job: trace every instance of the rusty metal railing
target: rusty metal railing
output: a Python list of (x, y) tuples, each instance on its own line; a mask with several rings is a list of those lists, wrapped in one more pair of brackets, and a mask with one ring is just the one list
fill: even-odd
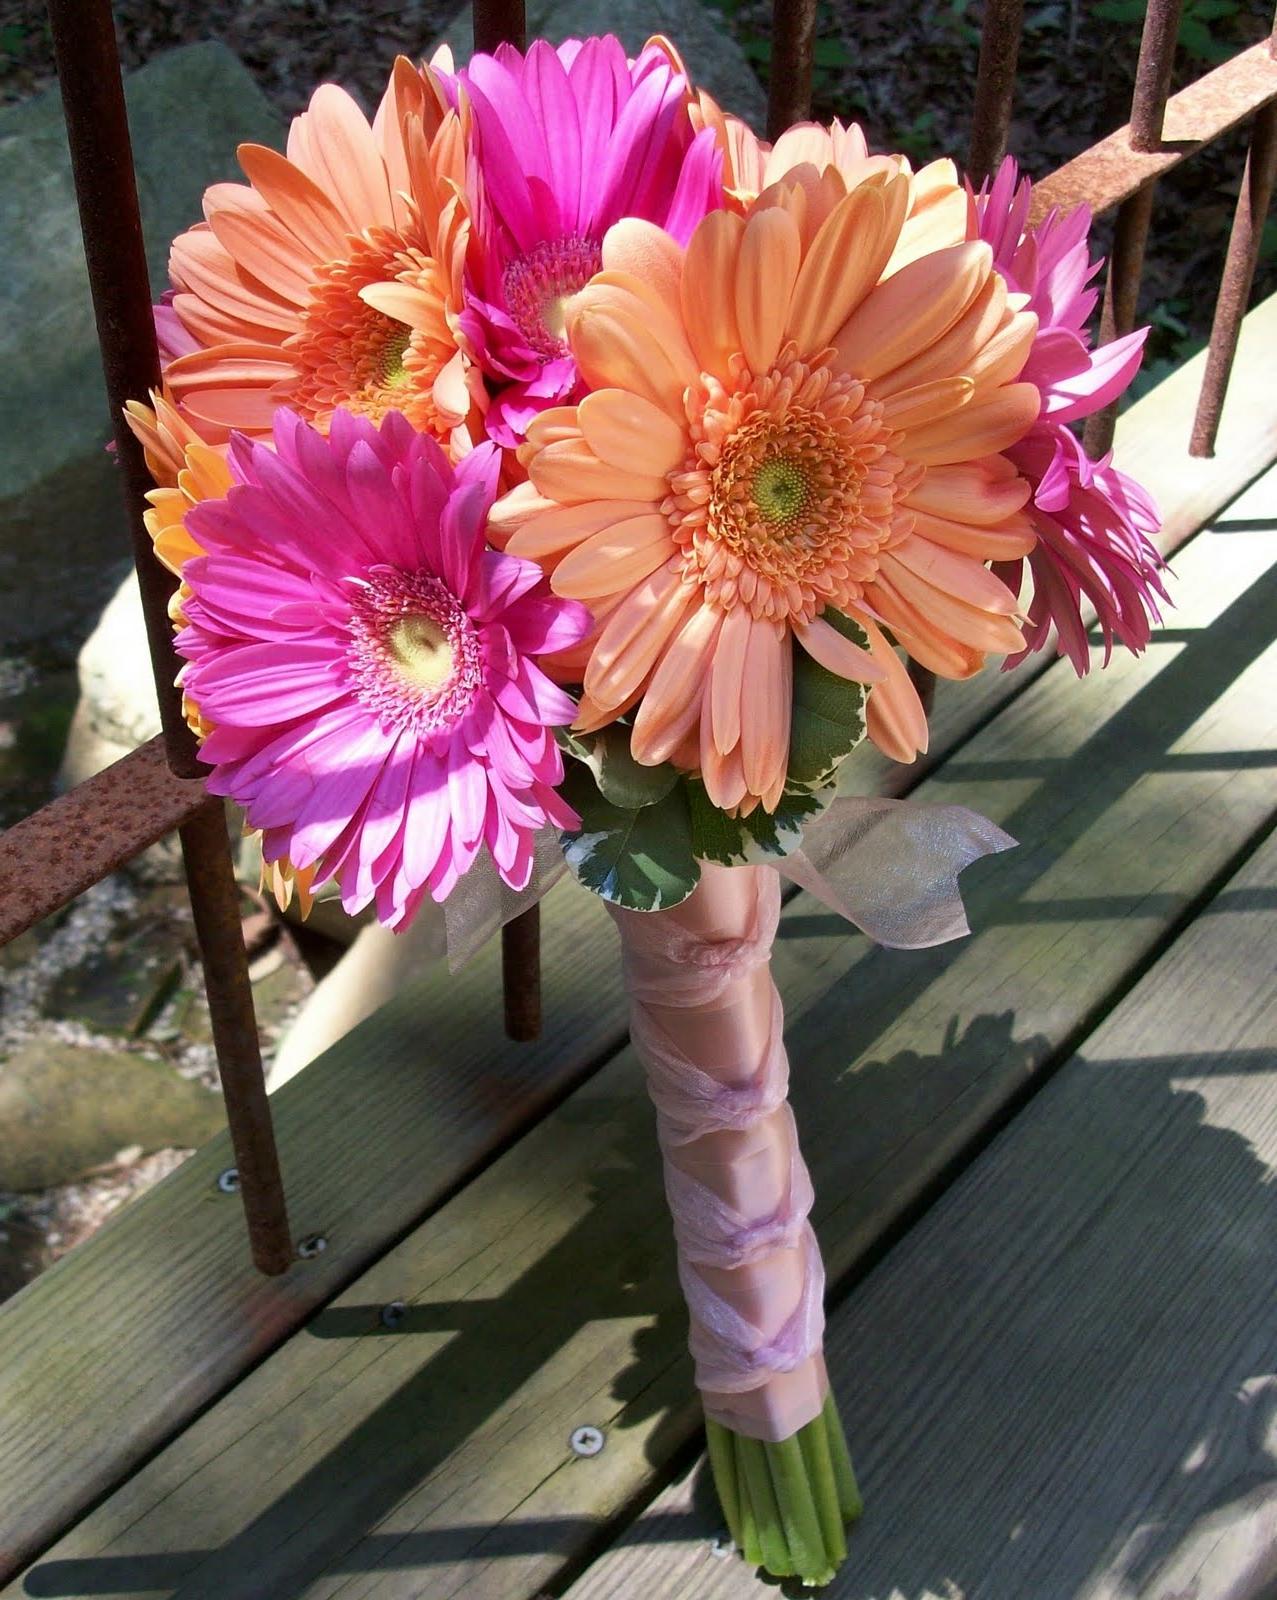
[[(122, 404), (154, 386), (159, 368), (120, 73), (109, 0), (48, 0), (106, 382), (161, 713), (162, 735), (0, 834), (0, 944), (29, 928), (176, 828), (180, 834), (253, 1260), (264, 1273), (282, 1273), (294, 1257), (265, 1082), (222, 803), (206, 798), (191, 736), (182, 718), (167, 608), (170, 582), (153, 557), (141, 518), (149, 478), (140, 448), (122, 421)], [(1077, 156), (1034, 188), (1034, 216), (1087, 201), (1096, 213), (1118, 208), (1100, 327), (1105, 340), (1132, 328), (1158, 178), (1244, 120), (1254, 117), (1247, 161), (1222, 275), (1197, 417), (1188, 447), (1194, 455), (1211, 455), (1277, 165), (1277, 63), (1274, 37), (1243, 52), (1168, 98), (1181, 0), (1149, 0), (1129, 124)], [(967, 168), (975, 183), (992, 174), (1004, 153), (1013, 105), (1024, 0), (986, 0)], [(808, 114), (817, 0), (774, 0), (773, 65), (767, 120), (771, 136)], [(539, 920), (534, 909), (502, 932), (506, 1028), (513, 1038), (533, 1038), (540, 1023)], [(475, 48), (525, 41), (523, 0), (475, 0)], [(1086, 442), (1093, 451), (1108, 449), (1115, 420), (1111, 411), (1091, 419)]]

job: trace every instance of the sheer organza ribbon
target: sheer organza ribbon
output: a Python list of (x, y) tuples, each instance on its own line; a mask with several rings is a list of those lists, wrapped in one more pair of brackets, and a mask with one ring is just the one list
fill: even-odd
[[(966, 807), (851, 796), (838, 798), (805, 831), (803, 849), (771, 862), (780, 874), (812, 894), (875, 941), (892, 947), (921, 948), (961, 937), (969, 931), (956, 880), (962, 869), (982, 856), (1010, 848), (1016, 842), (995, 825)], [(507, 922), (537, 903), (567, 870), (557, 834), (549, 829), (538, 835), (532, 880), (524, 891), (514, 891), (501, 882), (489, 857), (483, 851), (441, 908), (423, 905), (422, 916), (436, 909), (441, 919), (440, 954), (445, 947), (451, 969), (456, 972)]]

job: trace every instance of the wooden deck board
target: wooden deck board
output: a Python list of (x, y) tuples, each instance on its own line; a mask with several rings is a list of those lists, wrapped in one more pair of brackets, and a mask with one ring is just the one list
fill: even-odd
[[(335, 1301), (53, 1548), (7, 1594), (259, 1597), (528, 1596), (581, 1553), (696, 1426), (655, 1150), (636, 1061), (625, 1051)], [(1256, 530), (1198, 537), (1181, 555), (1177, 630), (1148, 654), (1078, 685), (1056, 668), (1031, 686), (925, 786), (923, 798), (977, 804), (1025, 840), (1020, 849), (971, 870), (966, 883), (976, 936), (959, 946), (912, 954), (869, 949), (804, 896), (787, 906), (775, 965), (789, 1013), (795, 1100), (819, 1194), (817, 1218), (833, 1278), (843, 1273), (926, 1191), (1046, 1060), (1085, 1026), (1265, 824), (1274, 799), (1267, 759), (1277, 731), (1277, 649), (1265, 648), (1277, 584), (1271, 540)], [(604, 1425), (610, 1438), (600, 1457), (573, 1460), (566, 1436), (581, 1421)], [(1228, 514), (1243, 521), (1271, 511), (1275, 474)], [(394, 1330), (379, 1327), (379, 1308), (397, 1298), (410, 1304)]]
[[(1273, 1300), (1277, 1236), (1277, 837), (1270, 837), (1075, 1056), (831, 1318), (827, 1346), (869, 1508), (829, 1600), (1267, 1600), (1277, 1587), (1277, 1327)], [(739, 1600), (771, 1594), (736, 1561), (713, 1557), (718, 1525), (698, 1464), (569, 1590), (569, 1600), (645, 1597)]]
[(623, 1010), (606, 912), (564, 884), (546, 918), (547, 1032), (534, 1046), (510, 1047), (490, 998), (499, 984), (499, 953), (494, 946), (457, 977), (430, 972), (272, 1098), (295, 1238), (322, 1234), (328, 1248), (273, 1280), (258, 1275), (248, 1258), (238, 1201), (216, 1189), (216, 1174), (234, 1163), (224, 1134), (0, 1310), (0, 1575), (7, 1575), (249, 1364), (267, 1352), (514, 1133), (575, 1082), (622, 1035)]
[[(611, 944), (592, 935), (603, 914), (566, 890), (547, 911), (547, 1036), (532, 1050), (505, 1045), (491, 1004), (495, 967), (491, 952), (457, 983), (433, 974), (275, 1097), (295, 1234), (325, 1233), (330, 1249), (275, 1282), (263, 1282), (249, 1268), (233, 1203), (212, 1193), (212, 1177), (230, 1162), (224, 1140), (215, 1143), (0, 1311), (0, 1582), (260, 1358), (556, 1096), (622, 1042), (623, 1022)], [(1277, 456), (1277, 416), (1266, 402), (1277, 323), (1277, 296), (1246, 318), (1217, 458), (1207, 463), (1180, 458), (1203, 358), (1190, 362), (1132, 409), (1119, 425), (1119, 457), (1146, 480), (1167, 509), (1166, 548), (1175, 547)], [(893, 768), (867, 751), (862, 756), (863, 787), (897, 794), (912, 785), (1008, 699), (1025, 692), (1043, 663), (1011, 677), (994, 672), (937, 699), (930, 755), (911, 769)]]

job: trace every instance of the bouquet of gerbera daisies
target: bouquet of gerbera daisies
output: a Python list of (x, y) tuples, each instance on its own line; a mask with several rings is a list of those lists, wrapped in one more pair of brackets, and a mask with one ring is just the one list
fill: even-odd
[(187, 705), (214, 791), (240, 803), (281, 896), (333, 882), (350, 912), (369, 906), (392, 928), (479, 877), (532, 892), (553, 855), (612, 905), (621, 936), (635, 1040), (649, 1071), (715, 1476), (733, 1536), (752, 1563), (818, 1584), (835, 1570), (860, 1501), (821, 1355), (823, 1274), (787, 1083), (781, 1008), (768, 968), (784, 870), (885, 943), (928, 945), (965, 931), (955, 877), (966, 862), (1012, 842), (971, 812), (854, 798), (847, 759), (865, 736), (897, 762), (926, 750), (927, 719), (904, 659), (954, 680), (1058, 641), (1081, 673), (1089, 666), (1082, 603), (1097, 611), (1106, 645), (1144, 646), (1162, 589), (1149, 499), (1108, 460), (1089, 460), (1070, 425), (1115, 398), (1139, 365), (1141, 334), (1093, 350), (1086, 329), (1095, 298), (1084, 211), (1029, 226), (1029, 186), (1010, 163), (976, 196), (948, 160), (914, 170), (902, 156), (871, 155), (859, 128), (795, 126), (769, 148), (696, 88), (662, 39), (631, 61), (612, 37), (418, 66), (399, 60), (372, 124), (340, 88), (322, 86), (290, 130), (286, 154), (244, 146), (245, 183), (210, 188), (203, 221), (173, 243), (170, 292), (156, 312), (163, 387), (130, 411), (156, 480), (149, 520), (158, 555), (181, 578), (172, 605)]

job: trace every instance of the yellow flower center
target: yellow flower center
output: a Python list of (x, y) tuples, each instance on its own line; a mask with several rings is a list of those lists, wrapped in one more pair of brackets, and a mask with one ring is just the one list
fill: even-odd
[(428, 690), (437, 688), (449, 679), (454, 669), (454, 654), (447, 635), (438, 622), (423, 614), (408, 614), (395, 621), (387, 631), (386, 640), (387, 649), (401, 678), (410, 686)]
[(347, 656), (356, 695), (391, 727), (410, 727), (423, 737), (452, 727), (470, 711), (484, 676), (481, 638), (460, 601), (433, 575), (381, 567), (351, 586), (350, 641)]
[(408, 327), (389, 318), (384, 318), (390, 327), (378, 360), (380, 381), (386, 388), (401, 388), (411, 383), (411, 375), (406, 368), (404, 358), (410, 344), (411, 332)]
[(876, 574), (878, 551), (907, 534), (911, 519), (895, 505), (918, 481), (922, 469), (908, 466), (893, 450), (897, 435), (883, 423), (881, 404), (865, 398), (863, 385), (817, 362), (801, 363), (789, 345), (771, 371), (755, 375), (738, 357), (729, 386), (707, 375), (689, 391), (687, 406), (692, 453), (669, 480), (671, 492), (663, 507), (684, 554), (684, 579), (702, 584), (710, 600), (725, 610), (744, 603), (756, 617), (811, 620), (827, 603), (841, 610), (857, 602)]
[(811, 492), (800, 464), (786, 456), (773, 456), (762, 462), (754, 476), (751, 488), (752, 497), (763, 517), (772, 524), (791, 525), (811, 501)]

